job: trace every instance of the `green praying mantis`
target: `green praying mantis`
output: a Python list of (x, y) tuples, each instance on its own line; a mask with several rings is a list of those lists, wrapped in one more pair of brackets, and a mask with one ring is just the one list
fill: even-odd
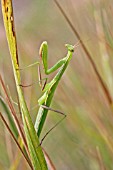
[[(36, 120), (35, 125), (35, 129), (37, 133), (38, 136), (40, 136), (41, 131), (47, 115), (53, 96), (56, 89), (60, 80), (68, 65), (72, 57), (72, 55), (74, 51), (75, 46), (70, 45), (68, 44), (64, 45), (67, 47), (68, 51), (66, 57), (65, 57), (57, 62), (54, 66), (49, 69), (48, 68), (48, 45), (46, 41), (44, 41), (41, 45), (39, 52), (40, 57), (42, 61), (43, 66), (45, 74), (48, 75), (52, 73), (58, 69), (60, 68), (60, 70), (58, 72), (51, 81), (44, 86), (42, 90), (43, 91), (43, 95), (42, 96), (38, 101), (38, 103), (40, 106)], [(58, 112), (63, 115), (64, 115), (64, 119), (66, 115), (63, 113), (59, 111), (56, 112)], [(55, 111), (54, 109), (50, 109), (50, 110)], [(43, 140), (45, 137), (48, 133), (44, 136)], [(41, 77), (40, 75), (39, 77)]]
[[(51, 104), (54, 93), (62, 76), (64, 73), (72, 57), (72, 55), (74, 51), (75, 46), (79, 45), (77, 44), (73, 46), (73, 45), (68, 44), (64, 45), (66, 46), (68, 51), (66, 57), (65, 57), (57, 62), (54, 66), (49, 69), (48, 68), (48, 45), (46, 41), (44, 41), (41, 45), (39, 52), (39, 55), (42, 61), (42, 64), (44, 69), (45, 75), (48, 75), (52, 73), (58, 69), (59, 69), (58, 73), (56, 74), (52, 80), (48, 83), (47, 82), (47, 78), (42, 89), (43, 94), (40, 99), (39, 97), (38, 103), (40, 107), (37, 115), (35, 125), (35, 129), (37, 133), (38, 136), (40, 136), (48, 111), (51, 110), (57, 112), (63, 115), (64, 117), (60, 120), (62, 121), (66, 116), (63, 112), (57, 111), (51, 108), (50, 109), (50, 104)], [(40, 63), (38, 62), (35, 63), (30, 65), (27, 67), (32, 66), (35, 64), (38, 64), (39, 76), (39, 83), (42, 87), (42, 81), (40, 69)], [(41, 141), (42, 142), (43, 140), (47, 135), (60, 121), (46, 133), (44, 137)]]

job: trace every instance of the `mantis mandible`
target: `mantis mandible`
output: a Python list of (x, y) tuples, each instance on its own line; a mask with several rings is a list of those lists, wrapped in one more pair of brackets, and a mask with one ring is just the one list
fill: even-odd
[[(47, 109), (49, 108), (55, 91), (61, 78), (67, 67), (72, 57), (72, 55), (74, 51), (75, 45), (73, 46), (68, 44), (64, 45), (67, 47), (68, 51), (66, 57), (65, 57), (57, 62), (54, 66), (49, 69), (48, 68), (48, 45), (46, 41), (44, 41), (41, 45), (39, 52), (39, 54), (41, 58), (44, 69), (46, 75), (50, 74), (55, 71), (59, 68), (61, 69), (58, 72), (51, 81), (52, 82), (47, 83), (42, 90), (43, 91), (43, 95), (42, 96), (38, 101), (38, 103), (40, 106), (37, 116), (35, 124), (35, 129), (37, 133), (38, 136), (40, 136), (41, 131), (47, 115), (48, 111), (49, 110), (56, 111), (53, 109)], [(67, 116), (66, 115), (59, 111), (57, 111), (65, 116)], [(40, 76), (41, 78), (41, 73)]]

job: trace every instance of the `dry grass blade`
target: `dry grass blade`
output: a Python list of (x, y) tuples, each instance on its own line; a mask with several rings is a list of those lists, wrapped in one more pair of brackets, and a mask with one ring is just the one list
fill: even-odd
[(8, 106), (2, 96), (0, 96), (0, 104), (4, 110), (6, 115), (7, 115), (8, 120), (10, 124), (10, 129), (11, 129), (13, 133), (17, 140), (19, 135), (18, 132), (18, 131), (15, 124), (12, 116)]
[(47, 163), (48, 166), (50, 170), (56, 170), (56, 169), (49, 156), (43, 147), (43, 152), (45, 156)]
[(112, 98), (106, 86), (106, 85), (102, 79), (93, 60), (92, 59), (92, 58), (86, 47), (84, 43), (81, 39), (80, 35), (79, 34), (75, 28), (67, 15), (60, 4), (57, 0), (54, 0), (55, 3), (61, 12), (64, 17), (71, 28), (74, 34), (75, 34), (78, 39), (79, 40), (80, 40), (82, 47), (85, 52), (87, 57), (88, 57), (88, 59), (90, 62), (95, 72), (98, 79), (103, 90), (105, 94), (109, 104), (111, 105), (112, 103)]
[(8, 125), (1, 112), (0, 111), (0, 115), (1, 119), (5, 125), (12, 137), (20, 150), (27, 162), (31, 168), (33, 170), (31, 162), (29, 160), (25, 154), (20, 146), (20, 145), (15, 137), (10, 129), (10, 127)]
[(19, 134), (21, 137), (23, 141), (24, 145), (24, 146), (26, 149), (27, 152), (28, 150), (26, 140), (23, 132), (21, 128), (20, 124), (16, 115), (16, 113), (13, 106), (9, 97), (4, 83), (0, 74), (0, 81), (6, 96), (6, 99), (7, 101), (12, 114), (15, 124), (18, 130)]
[(106, 167), (105, 169), (104, 165), (100, 151), (98, 145), (96, 148), (97, 156), (99, 164), (101, 170), (106, 170)]

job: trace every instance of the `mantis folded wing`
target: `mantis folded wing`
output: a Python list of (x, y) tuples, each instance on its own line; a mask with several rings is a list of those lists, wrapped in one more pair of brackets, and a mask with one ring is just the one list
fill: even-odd
[[(40, 106), (36, 120), (35, 125), (35, 129), (37, 133), (38, 136), (40, 136), (41, 131), (45, 121), (48, 111), (47, 107), (49, 107), (52, 101), (53, 96), (56, 89), (60, 80), (68, 65), (72, 57), (72, 53), (74, 52), (74, 46), (67, 44), (66, 45), (66, 46), (68, 50), (66, 57), (65, 57), (57, 62), (54, 66), (49, 69), (48, 68), (48, 46), (46, 41), (44, 42), (43, 42), (40, 48), (39, 54), (42, 60), (42, 63), (44, 67), (45, 74), (47, 75), (55, 71), (59, 68), (61, 68), (60, 69), (53, 79), (52, 78), (51, 82), (47, 83), (43, 89), (43, 93), (44, 92), (42, 96), (38, 101), (38, 102)], [(43, 106), (47, 106), (45, 107), (41, 107)]]

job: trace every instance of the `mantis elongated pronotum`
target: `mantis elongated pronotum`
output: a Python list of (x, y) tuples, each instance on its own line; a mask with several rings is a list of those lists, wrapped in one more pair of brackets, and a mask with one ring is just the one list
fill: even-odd
[[(62, 76), (66, 69), (72, 57), (72, 54), (74, 51), (75, 46), (73, 46), (68, 44), (64, 45), (67, 47), (68, 51), (67, 56), (57, 62), (54, 66), (49, 69), (48, 68), (48, 46), (46, 41), (42, 43), (40, 49), (39, 54), (41, 58), (45, 73), (47, 75), (55, 71), (59, 68), (61, 68), (60, 69), (53, 79), (42, 88), (42, 90), (44, 93), (40, 99), (39, 98), (38, 102), (40, 106), (36, 120), (35, 125), (35, 129), (37, 133), (38, 136), (40, 136), (41, 131), (47, 115), (48, 110), (56, 111), (54, 110), (55, 109), (49, 109), (54, 93)], [(63, 115), (66, 116), (66, 115), (59, 111), (56, 112), (58, 112)], [(40, 76), (38, 77), (41, 77), (41, 73)], [(41, 83), (41, 80), (40, 81)]]

